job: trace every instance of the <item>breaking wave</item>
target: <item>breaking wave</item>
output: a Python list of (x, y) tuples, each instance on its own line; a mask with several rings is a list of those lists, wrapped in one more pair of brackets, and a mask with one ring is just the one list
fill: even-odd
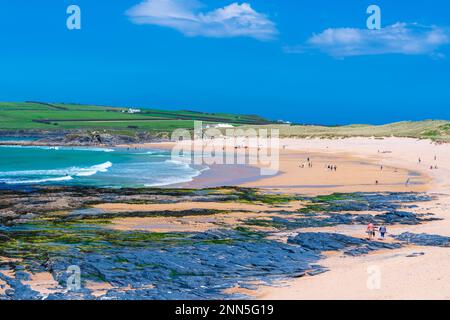
[[(51, 182), (69, 181), (73, 179), (73, 177), (86, 177), (94, 175), (100, 172), (107, 172), (108, 170), (113, 164), (109, 161), (104, 163), (87, 167), (72, 167), (63, 169), (41, 170), (6, 171), (4, 172), (0, 172), (0, 182), (8, 184), (27, 184)], [(22, 177), (17, 179), (11, 177)]]

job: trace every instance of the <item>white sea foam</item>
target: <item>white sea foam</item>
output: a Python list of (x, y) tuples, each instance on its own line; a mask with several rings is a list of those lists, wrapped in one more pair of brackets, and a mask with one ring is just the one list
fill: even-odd
[(113, 164), (109, 161), (102, 164), (92, 166), (86, 169), (83, 169), (75, 175), (80, 177), (85, 176), (90, 176), (94, 175), (99, 172), (107, 172), (110, 167), (112, 167)]
[(73, 177), (69, 176), (63, 176), (61, 177), (50, 178), (36, 179), (21, 180), (7, 179), (0, 179), (0, 182), (8, 184), (35, 184), (49, 182), (55, 182), (68, 181), (73, 179)]
[[(94, 148), (88, 147), (84, 148), (80, 147), (76, 147), (74, 148), (70, 148), (70, 150), (79, 151), (86, 151), (101, 152), (105, 152), (110, 153), (108, 152), (112, 152), (116, 151), (114, 149), (106, 148)], [(65, 149), (67, 149), (66, 147)]]
[(164, 161), (166, 164), (170, 164), (185, 168), (187, 168), (185, 169), (191, 168), (188, 162), (190, 161), (174, 160), (166, 160)]
[(133, 153), (131, 154), (138, 155), (152, 155), (154, 157), (167, 157), (171, 154), (164, 150), (153, 150), (151, 151), (139, 152)]
[(26, 176), (62, 176), (60, 175), (69, 176), (76, 176), (83, 177), (95, 175), (99, 172), (107, 172), (109, 168), (113, 165), (110, 161), (104, 163), (83, 168), (84, 167), (72, 167), (63, 169), (43, 170), (32, 170), (14, 171), (10, 171), (0, 172), (0, 177)]
[[(115, 186), (142, 186), (155, 187), (190, 182), (204, 171), (210, 169), (206, 167), (201, 168), (197, 166), (192, 167), (189, 162), (190, 158), (185, 159), (179, 158), (170, 159), (170, 155), (164, 150), (142, 150), (143, 157), (118, 158), (114, 165), (114, 169), (110, 170), (116, 155), (112, 154), (109, 161), (89, 166), (76, 165), (57, 168), (54, 164), (53, 168), (45, 169), (40, 168), (36, 169), (25, 168), (24, 170), (17, 169), (9, 171), (0, 171), (0, 183), (13, 184), (33, 184), (57, 182), (63, 182), (72, 180), (78, 184), (108, 185)], [(66, 150), (110, 152), (115, 151), (112, 149), (79, 147), (75, 148), (67, 147), (61, 147), (60, 150)], [(53, 147), (41, 147), (33, 146), (29, 148), (41, 149), (53, 149), (49, 151), (49, 161), (53, 161), (53, 152), (60, 152), (62, 156), (58, 156), (58, 160), (71, 156), (60, 151)], [(88, 159), (93, 156), (87, 153), (82, 157)], [(154, 161), (160, 157), (165, 157), (158, 161)], [(130, 152), (129, 155), (133, 155), (137, 153)], [(90, 177), (98, 174), (98, 177)], [(121, 156), (118, 151), (117, 156)], [(105, 173), (109, 173), (100, 175), (99, 173)], [(20, 148), (27, 148), (29, 147), (17, 147)]]
[(182, 176), (162, 178), (156, 179), (155, 183), (148, 183), (144, 185), (147, 187), (158, 187), (171, 185), (175, 184), (191, 182), (195, 178), (202, 174), (204, 172), (210, 169), (209, 167), (205, 167), (200, 169), (195, 169), (191, 167), (186, 163), (181, 161), (173, 160), (166, 160), (165, 163), (176, 165), (185, 169), (189, 169), (193, 170), (188, 174), (188, 173)]

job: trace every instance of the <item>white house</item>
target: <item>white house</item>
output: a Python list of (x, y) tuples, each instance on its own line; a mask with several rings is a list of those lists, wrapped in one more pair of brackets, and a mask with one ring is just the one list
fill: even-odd
[(277, 120), (277, 123), (286, 124), (292, 124), (292, 122), (283, 120)]
[(127, 112), (131, 114), (139, 113), (142, 111), (139, 109), (129, 108)]
[(230, 124), (224, 123), (219, 123), (217, 124), (209, 124), (204, 127), (207, 128), (216, 128), (220, 129), (225, 128), (234, 128), (234, 126)]

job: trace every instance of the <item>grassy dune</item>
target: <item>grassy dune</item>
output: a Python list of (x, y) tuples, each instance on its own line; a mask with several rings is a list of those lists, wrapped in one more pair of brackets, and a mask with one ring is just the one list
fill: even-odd
[(383, 125), (357, 125), (337, 126), (281, 125), (251, 126), (244, 126), (243, 129), (248, 128), (259, 128), (278, 129), (280, 133), (280, 137), (321, 138), (334, 138), (357, 137), (388, 137), (392, 136), (399, 137), (406, 137), (424, 139), (429, 139), (440, 142), (450, 142), (450, 122), (441, 120), (427, 120), (418, 122), (407, 121), (394, 123)]

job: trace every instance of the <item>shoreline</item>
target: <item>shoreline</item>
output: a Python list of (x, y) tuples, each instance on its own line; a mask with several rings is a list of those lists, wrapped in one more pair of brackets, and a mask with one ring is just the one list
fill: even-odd
[[(275, 175), (267, 176), (258, 175), (256, 169), (260, 170), (262, 166), (249, 164), (241, 165), (227, 165), (215, 164), (210, 166), (211, 170), (206, 171), (183, 186), (194, 187), (198, 186), (196, 182), (200, 180), (199, 187), (228, 186), (237, 186), (255, 188), (278, 193), (295, 193), (314, 196), (323, 194), (361, 192), (424, 192), (432, 189), (431, 185), (432, 179), (429, 172), (421, 167), (412, 167), (406, 163), (393, 162), (381, 158), (379, 153), (375, 154), (355, 154), (351, 150), (339, 150), (335, 151), (323, 146), (324, 141), (328, 144), (333, 144), (335, 140), (311, 139), (281, 139), (283, 147), (279, 147), (279, 170)], [(151, 148), (168, 150), (175, 145), (171, 142), (163, 143), (149, 143), (137, 145), (130, 145), (130, 147)], [(241, 181), (240, 176), (233, 180), (232, 173), (235, 168), (239, 170), (247, 169), (250, 173), (244, 175), (245, 177), (252, 176), (248, 181)], [(313, 164), (313, 168), (300, 168), (299, 164), (306, 164), (308, 157)], [(313, 147), (296, 146), (299, 141), (306, 141), (312, 143)], [(404, 141), (416, 141), (415, 139), (399, 138), (394, 138), (398, 144)], [(330, 172), (327, 168), (327, 164), (336, 165), (338, 170)], [(212, 184), (208, 185), (208, 179), (213, 179)], [(244, 149), (236, 152), (246, 152)], [(220, 174), (222, 168), (225, 174)], [(314, 146), (315, 141), (320, 144)], [(404, 183), (409, 180), (408, 185)]]
[[(283, 148), (279, 148), (280, 156), (280, 170), (273, 176), (262, 176), (257, 173), (261, 166), (248, 164), (238, 165), (227, 165), (217, 164), (209, 165), (210, 169), (202, 172), (189, 182), (165, 185), (160, 187), (187, 187), (198, 188), (224, 186), (238, 186), (260, 188), (285, 193), (297, 193), (311, 195), (316, 195), (336, 192), (383, 191), (411, 191), (420, 192), (427, 191), (432, 180), (428, 171), (418, 167), (412, 167), (388, 158), (384, 159), (380, 156), (386, 155), (385, 153), (371, 154), (364, 153), (360, 154), (348, 149), (340, 149), (336, 150), (335, 145), (344, 141), (352, 141), (356, 140), (378, 142), (388, 139), (393, 139), (399, 141), (416, 141), (437, 146), (443, 146), (427, 140), (419, 140), (408, 138), (391, 138), (379, 139), (371, 138), (325, 139), (290, 139), (282, 138)], [(160, 149), (167, 150), (174, 146), (174, 142), (153, 142), (138, 144), (119, 144), (111, 148), (121, 148)], [(296, 168), (296, 163), (305, 162), (307, 157), (316, 162), (313, 170)], [(338, 173), (331, 175), (327, 175), (324, 164), (331, 163), (338, 166)], [(49, 146), (46, 144), (42, 144), (25, 142), (14, 145), (33, 146)], [(377, 168), (381, 163), (384, 168), (384, 177), (377, 173)], [(350, 170), (358, 170), (358, 175), (351, 175)], [(405, 189), (405, 182), (409, 177), (410, 181), (409, 185)], [(343, 167), (347, 169), (347, 172), (341, 172)], [(98, 145), (91, 148), (107, 147)], [(346, 180), (352, 176), (351, 181), (341, 181)], [(360, 174), (366, 170), (365, 175)]]

